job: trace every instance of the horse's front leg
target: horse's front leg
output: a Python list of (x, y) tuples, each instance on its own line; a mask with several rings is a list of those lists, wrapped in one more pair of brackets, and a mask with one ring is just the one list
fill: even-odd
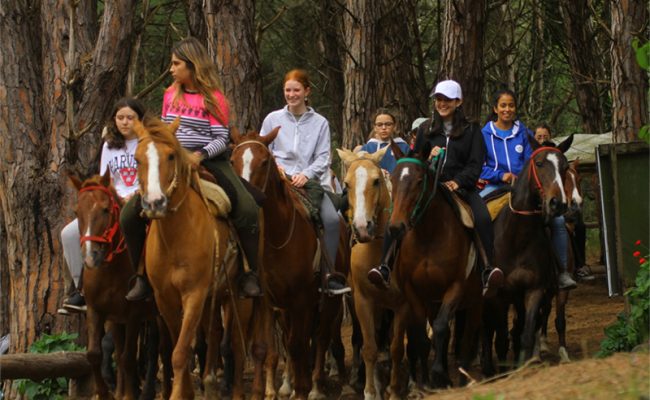
[(375, 377), (375, 367), (377, 359), (377, 351), (375, 323), (375, 316), (377, 312), (377, 307), (370, 301), (363, 297), (361, 293), (354, 291), (354, 303), (355, 309), (363, 339), (361, 349), (361, 353), (365, 366), (365, 375), (364, 400), (372, 400), (381, 398), (381, 387), (377, 388), (374, 381)]
[[(483, 305), (480, 281), (478, 280), (468, 283), (467, 291), (464, 298), (467, 299), (468, 305), (466, 311), (466, 318), (460, 345), (460, 351), (459, 364), (465, 371), (469, 371), (472, 361), (475, 357), (477, 352), (479, 334), (482, 317), (482, 309)], [(463, 386), (467, 384), (467, 379), (465, 375), (461, 373), (460, 378), (460, 385)]]
[[(390, 383), (388, 391), (390, 400), (400, 399), (401, 386), (399, 380), (402, 363), (404, 355), (404, 338), (406, 329), (407, 319), (409, 315), (409, 307), (407, 303), (403, 303), (395, 312), (393, 323), (393, 336), (390, 347), (391, 359), (391, 368)], [(370, 372), (367, 368), (366, 373), (367, 380), (369, 375), (371, 379), (374, 379), (374, 373), (370, 376)], [(364, 337), (364, 347), (365, 345), (365, 335)]]
[(138, 336), (140, 325), (140, 321), (131, 318), (127, 322), (125, 326), (124, 346), (121, 354), (119, 355), (118, 362), (120, 369), (124, 373), (123, 380), (124, 400), (135, 400), (138, 395), (139, 380), (136, 367), (137, 367), (137, 361), (136, 357), (137, 353)]
[(309, 395), (309, 400), (320, 400), (326, 397), (321, 388), (324, 378), (324, 370), (326, 354), (332, 337), (332, 324), (338, 324), (340, 330), (340, 319), (338, 318), (341, 310), (342, 300), (341, 296), (335, 296), (337, 297), (325, 299), (325, 303), (320, 316), (316, 334), (316, 350), (314, 366), (312, 373), (312, 388)]
[(570, 360), (566, 346), (566, 307), (569, 295), (569, 290), (560, 290), (556, 298), (556, 313), (555, 326), (558, 334), (559, 346), (558, 352), (561, 360), (561, 362), (570, 362)]
[(431, 383), (434, 388), (445, 388), (452, 385), (448, 372), (448, 348), (450, 337), (450, 330), (449, 323), (454, 314), (462, 296), (462, 286), (460, 282), (454, 282), (446, 292), (439, 310), (435, 319), (432, 325), (434, 340), (435, 352), (435, 356), (431, 371)]
[(88, 306), (86, 314), (86, 322), (88, 333), (88, 343), (87, 358), (89, 363), (90, 363), (95, 383), (95, 388), (96, 398), (101, 400), (111, 398), (108, 387), (103, 378), (101, 372), (101, 365), (102, 355), (101, 340), (104, 333), (104, 321), (94, 309), (95, 308)]
[(535, 332), (537, 328), (536, 322), (539, 314), (540, 305), (544, 295), (543, 289), (539, 288), (528, 291), (525, 298), (525, 319), (523, 332), (521, 340), (522, 348), (519, 357), (519, 363), (521, 364), (532, 357), (535, 340)]

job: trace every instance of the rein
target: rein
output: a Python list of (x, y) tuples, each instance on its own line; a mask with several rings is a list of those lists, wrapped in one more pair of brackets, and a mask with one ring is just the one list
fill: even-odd
[[(539, 178), (536, 165), (534, 160), (535, 156), (544, 151), (552, 151), (560, 153), (562, 152), (559, 149), (551, 147), (540, 147), (532, 153), (529, 162), (529, 166), (527, 178), (527, 182), (530, 183), (531, 179), (531, 170), (534, 180), (536, 188), (542, 200), (544, 195), (544, 190)], [(516, 214), (529, 216), (542, 214), (542, 209), (528, 210), (518, 210), (513, 207), (512, 202), (512, 194), (509, 199), (509, 207), (512, 212)]]
[[(398, 160), (397, 164), (409, 163), (417, 165), (425, 169), (424, 182), (415, 205), (409, 217), (409, 225), (413, 228), (419, 223), (429, 206), (436, 193), (439, 167), (437, 170), (436, 176), (434, 177), (432, 189), (427, 199), (424, 199), (428, 184), (429, 174), (427, 164), (416, 158), (406, 157)], [(440, 158), (438, 162), (442, 162), (442, 158)]]
[[(114, 195), (107, 187), (100, 185), (93, 185), (81, 189), (79, 193), (95, 191), (101, 191), (108, 195), (110, 202), (110, 214), (114, 221), (112, 225), (107, 226), (101, 236), (91, 235), (81, 236), (80, 241), (81, 246), (88, 241), (98, 243), (114, 244), (113, 243), (114, 238), (119, 231), (119, 222), (120, 208), (118, 203), (115, 199)], [(111, 248), (105, 259), (106, 262), (111, 262), (114, 256), (123, 252), (126, 248), (124, 237), (120, 235), (120, 239), (117, 245)]]

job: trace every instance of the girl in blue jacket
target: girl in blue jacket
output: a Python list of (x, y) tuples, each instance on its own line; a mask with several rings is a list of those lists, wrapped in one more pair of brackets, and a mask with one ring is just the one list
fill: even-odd
[[(379, 108), (375, 114), (373, 121), (374, 126), (373, 131), (374, 135), (366, 144), (361, 147), (360, 151), (364, 151), (368, 153), (374, 153), (389, 145), (391, 138), (397, 144), (404, 154), (407, 154), (409, 150), (408, 144), (401, 138), (395, 138), (394, 135), (396, 128), (396, 119), (392, 113), (386, 108)], [(380, 167), (391, 174), (396, 165), (397, 161), (389, 148), (380, 162)]]
[(533, 152), (528, 140), (530, 135), (528, 129), (516, 116), (516, 95), (510, 90), (504, 89), (497, 92), (494, 97), (492, 118), (482, 129), (482, 133), (486, 146), (486, 158), (479, 180), (479, 185), (484, 187), (479, 194), (483, 197), (505, 185), (511, 183), (521, 171)]

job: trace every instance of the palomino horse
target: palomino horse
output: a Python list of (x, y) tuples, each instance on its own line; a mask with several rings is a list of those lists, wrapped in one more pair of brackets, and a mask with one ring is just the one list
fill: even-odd
[[(428, 144), (419, 152), (405, 158), (397, 146), (390, 145), (399, 162), (391, 176), (393, 188), (393, 209), (389, 224), (392, 237), (396, 240), (402, 239), (395, 262), (393, 276), (417, 318), (421, 319), (428, 318), (433, 329), (435, 352), (435, 358), (431, 371), (431, 383), (436, 387), (445, 387), (450, 385), (447, 356), (450, 333), (449, 323), (459, 308), (464, 308), (467, 314), (461, 341), (460, 365), (466, 369), (470, 366), (480, 324), (482, 301), (480, 277), (475, 267), (476, 253), (471, 231), (465, 227), (446, 198), (441, 193), (441, 188), (435, 186), (434, 175), (426, 160), (431, 149)], [(403, 338), (405, 315), (398, 313), (395, 317), (395, 337), (391, 346), (393, 371), (397, 371), (403, 356), (403, 347), (400, 342)], [(392, 397), (397, 393), (396, 373), (391, 374), (391, 385)]]
[[(319, 294), (321, 279), (316, 272), (322, 259), (316, 232), (309, 215), (288, 181), (281, 176), (274, 158), (268, 147), (279, 133), (278, 127), (262, 138), (254, 133), (242, 136), (232, 132), (232, 139), (236, 145), (230, 158), (236, 173), (266, 194), (263, 209), (265, 227), (264, 240), (266, 249), (263, 255), (263, 267), (261, 274), (264, 291), (264, 298), (272, 307), (280, 310), (281, 322), (290, 359), (289, 365), (295, 388), (295, 399), (324, 398), (319, 384), (324, 378), (325, 353), (330, 342), (333, 327), (340, 328), (337, 324), (341, 310), (341, 296), (330, 297)], [(265, 395), (270, 398), (275, 397), (274, 376), (277, 358), (270, 332), (271, 318), (267, 318), (267, 337), (269, 349), (266, 366), (266, 386)], [(337, 270), (345, 274), (349, 272), (349, 251), (344, 224), (341, 224), (341, 239), (336, 261)], [(310, 380), (310, 336), (315, 331), (317, 336), (312, 343), (316, 349), (313, 372)], [(257, 373), (253, 391), (257, 394), (262, 391)], [(286, 389), (287, 379), (281, 390)]]
[[(198, 190), (198, 175), (194, 169), (195, 161), (190, 153), (181, 147), (175, 136), (179, 123), (178, 119), (169, 125), (149, 117), (144, 125), (138, 122), (133, 126), (139, 140), (136, 155), (143, 211), (152, 220), (146, 242), (145, 265), (159, 310), (168, 327), (174, 347), (172, 358), (174, 376), (171, 399), (190, 399), (194, 397), (193, 385), (189, 367), (197, 331), (202, 325), (207, 341), (207, 358), (203, 380), (209, 399), (217, 395), (207, 392), (216, 389), (215, 367), (220, 338), (220, 304), (227, 293), (224, 289), (228, 286), (236, 288), (232, 281), (238, 258), (234, 256), (230, 230), (226, 218), (213, 218)], [(244, 343), (236, 340), (242, 335), (232, 334), (235, 360), (235, 377), (233, 398), (243, 398), (243, 388), (241, 379), (244, 362)], [(226, 285), (218, 285), (218, 279), (224, 272)], [(240, 314), (240, 320), (244, 325), (249, 318)]]
[(540, 146), (531, 139), (531, 146), (536, 149), (513, 186), (509, 206), (502, 209), (494, 221), (496, 264), (503, 270), (505, 277), (505, 284), (494, 299), (490, 299), (489, 308), (495, 312), (485, 319), (493, 322), (486, 324), (483, 343), (482, 362), (484, 373), (490, 375), (495, 371), (492, 362), (492, 329), (496, 329), (497, 335), (495, 346), (501, 365), (505, 364), (507, 353), (507, 317), (509, 304), (514, 304), (517, 312), (517, 320), (512, 333), (514, 354), (520, 363), (530, 358), (533, 354), (535, 337), (542, 300), (548, 291), (557, 291), (556, 258), (546, 231), (546, 225), (553, 217), (563, 214), (567, 208), (567, 197), (564, 187), (565, 177), (568, 164), (563, 152), (568, 148), (566, 140), (556, 148)]
[[(128, 281), (135, 271), (126, 252), (119, 227), (119, 214), (122, 201), (111, 184), (108, 170), (104, 176), (95, 176), (82, 182), (72, 175), (70, 179), (79, 192), (77, 207), (77, 213), (81, 238), (81, 247), (84, 264), (83, 278), (85, 298), (87, 302), (86, 320), (88, 332), (88, 349), (87, 356), (92, 368), (95, 384), (96, 397), (102, 399), (110, 398), (107, 386), (102, 376), (100, 367), (102, 356), (101, 341), (104, 331), (104, 322), (111, 321), (117, 357), (118, 376), (116, 392), (116, 396), (121, 399), (138, 399), (137, 364), (136, 359), (138, 334), (144, 319), (155, 320), (158, 314), (154, 302), (128, 302), (125, 298), (128, 288)], [(151, 382), (147, 382), (143, 390), (147, 398), (152, 398), (155, 393), (155, 378)], [(169, 381), (163, 381), (164, 399), (169, 396)], [(157, 369), (157, 352), (155, 358), (149, 366)], [(163, 357), (165, 369), (169, 370), (169, 361)], [(154, 372), (149, 377), (155, 377)]]
[[(365, 366), (365, 379), (364, 396), (366, 400), (381, 399), (381, 386), (378, 385), (375, 367), (378, 355), (376, 335), (377, 325), (384, 309), (390, 309), (405, 315), (410, 315), (407, 302), (393, 279), (388, 291), (379, 289), (367, 279), (368, 272), (381, 262), (383, 237), (390, 215), (391, 201), (389, 189), (379, 163), (389, 148), (385, 148), (373, 154), (355, 153), (345, 149), (336, 149), (347, 169), (347, 173), (344, 181), (347, 186), (350, 206), (349, 217), (354, 237), (357, 242), (351, 249), (351, 265), (350, 282), (353, 290), (354, 306), (363, 338), (362, 355)], [(426, 342), (426, 333), (424, 324), (416, 325), (409, 321), (408, 338), (409, 344), (412, 348), (414, 343)], [(418, 358), (409, 353), (409, 362), (413, 365)], [(422, 349), (420, 345), (418, 350), (428, 356), (428, 349)], [(416, 381), (415, 371), (412, 367), (411, 378)]]
[[(583, 200), (580, 188), (580, 177), (577, 171), (580, 161), (576, 160), (569, 164), (564, 183), (568, 204), (568, 209), (565, 216), (569, 233), (568, 258), (568, 264), (567, 269), (569, 273), (573, 273), (576, 266), (576, 255), (573, 246), (574, 241), (571, 237), (575, 234), (574, 230), (575, 226), (574, 222), (575, 218), (581, 218), (580, 214)], [(571, 362), (566, 346), (566, 306), (568, 302), (570, 289), (558, 289), (556, 296), (556, 311), (555, 326), (558, 337), (559, 345), (558, 352), (561, 362)], [(552, 296), (547, 296), (542, 308), (542, 320), (540, 342), (540, 350), (547, 353), (549, 349), (547, 336), (548, 320), (550, 315), (552, 304)]]

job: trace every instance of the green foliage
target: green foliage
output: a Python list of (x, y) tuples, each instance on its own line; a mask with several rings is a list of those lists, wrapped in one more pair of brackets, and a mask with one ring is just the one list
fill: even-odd
[[(606, 338), (601, 343), (601, 349), (598, 354), (599, 357), (606, 357), (616, 352), (632, 350), (635, 346), (648, 341), (650, 337), (650, 267), (649, 256), (641, 257), (640, 251), (636, 251), (633, 255), (639, 259), (640, 268), (636, 278), (635, 286), (625, 292), (629, 305), (629, 313), (620, 313), (616, 322), (605, 329)], [(640, 245), (639, 241), (636, 246)]]
[[(56, 400), (63, 399), (67, 391), (68, 383), (67, 378), (46, 379), (40, 382), (36, 382), (25, 379), (16, 381), (18, 384), (17, 389), (20, 394), (31, 400)], [(48, 353), (66, 351), (81, 351), (86, 349), (79, 346), (74, 342), (79, 335), (75, 333), (69, 334), (63, 331), (63, 333), (52, 335), (45, 334), (31, 345), (29, 351), (31, 353)]]

